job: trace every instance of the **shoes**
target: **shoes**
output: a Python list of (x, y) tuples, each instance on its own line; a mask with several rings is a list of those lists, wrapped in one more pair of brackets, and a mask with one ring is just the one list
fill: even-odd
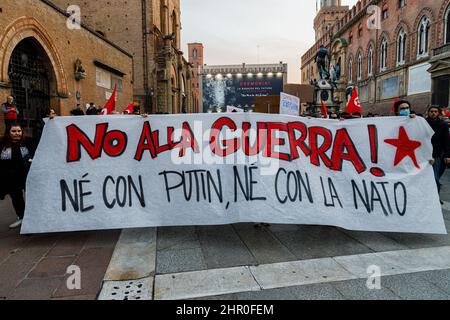
[(10, 229), (15, 229), (21, 226), (22, 224), (22, 220), (20, 220), (22, 219), (18, 220), (14, 223), (9, 226)]

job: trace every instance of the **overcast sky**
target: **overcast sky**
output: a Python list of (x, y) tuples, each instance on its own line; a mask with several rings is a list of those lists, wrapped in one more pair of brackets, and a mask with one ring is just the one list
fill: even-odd
[[(303, 53), (314, 44), (313, 20), (316, 13), (316, 0), (181, 0), (182, 47), (187, 59), (187, 43), (198, 42), (203, 43), (205, 50), (205, 63), (210, 65), (225, 64), (240, 64), (244, 62), (248, 64), (288, 62), (289, 68), (289, 83), (300, 83), (300, 59)], [(343, 4), (353, 6), (358, 0), (343, 0)]]

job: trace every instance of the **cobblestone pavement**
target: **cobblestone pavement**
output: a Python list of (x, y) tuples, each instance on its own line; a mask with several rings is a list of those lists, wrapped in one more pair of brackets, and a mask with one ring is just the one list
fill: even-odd
[[(70, 299), (95, 300), (100, 290), (104, 275), (110, 261), (120, 231), (70, 233), (23, 236), (19, 235), (19, 230), (9, 230), (8, 226), (15, 220), (15, 216), (10, 199), (6, 197), (5, 201), (0, 201), (0, 299), (27, 300)], [(67, 268), (72, 265), (79, 266), (81, 271), (81, 290), (68, 290), (66, 283), (68, 277)]]

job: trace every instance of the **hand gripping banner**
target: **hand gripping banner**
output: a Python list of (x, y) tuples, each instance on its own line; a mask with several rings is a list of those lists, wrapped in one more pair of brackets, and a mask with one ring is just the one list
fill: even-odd
[(22, 234), (37, 233), (170, 226), (215, 225), (252, 222), (257, 223), (325, 225), (360, 231), (370, 231), (445, 234), (446, 230), (431, 164), (433, 131), (423, 118), (414, 119), (399, 117), (338, 121), (263, 114), (238, 113), (160, 116), (113, 116), (63, 117), (48, 121), (27, 181), (26, 210)]

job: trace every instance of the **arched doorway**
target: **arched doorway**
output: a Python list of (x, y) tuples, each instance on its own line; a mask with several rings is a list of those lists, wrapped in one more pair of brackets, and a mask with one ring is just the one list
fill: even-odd
[(36, 144), (41, 135), (43, 126), (42, 119), (45, 115), (45, 110), (50, 107), (50, 94), (53, 85), (55, 87), (55, 78), (50, 60), (38, 41), (32, 38), (26, 38), (19, 43), (14, 49), (9, 60), (8, 73), (9, 78), (12, 89), (11, 92), (15, 99), (20, 113), (19, 118), (27, 137), (32, 138), (32, 141)]

